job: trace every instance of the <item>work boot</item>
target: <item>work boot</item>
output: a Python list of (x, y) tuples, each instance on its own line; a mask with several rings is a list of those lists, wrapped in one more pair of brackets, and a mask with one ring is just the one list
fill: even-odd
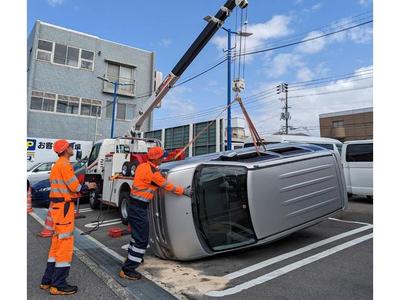
[(128, 271), (121, 270), (119, 274), (120, 277), (125, 279), (134, 280), (140, 280), (142, 277), (143, 276), (139, 273), (135, 271), (131, 272), (126, 272)]
[(46, 290), (50, 289), (51, 285), (52, 284), (40, 284), (39, 288), (40, 286), (40, 289)]
[(72, 286), (68, 284), (66, 286), (62, 287), (50, 287), (50, 294), (53, 295), (71, 295), (77, 293), (78, 289), (78, 287), (76, 286)]

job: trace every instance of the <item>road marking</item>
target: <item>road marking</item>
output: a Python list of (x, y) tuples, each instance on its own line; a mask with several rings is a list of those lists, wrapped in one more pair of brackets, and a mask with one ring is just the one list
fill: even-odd
[(82, 208), (80, 209), (79, 210), (80, 214), (82, 212), (90, 212), (94, 210), (90, 208)]
[(219, 291), (213, 291), (206, 293), (207, 296), (216, 297), (222, 297), (238, 293), (242, 291), (266, 282), (309, 264), (350, 247), (368, 240), (372, 238), (373, 233), (357, 238), (324, 251), (308, 257), (301, 260), (278, 269), (266, 274), (244, 283), (225, 290)]
[[(113, 219), (102, 221), (99, 222), (99, 227), (103, 227), (117, 224), (121, 223), (121, 219), (117, 218), (119, 219)], [(96, 221), (83, 225), (87, 228), (93, 228), (97, 226), (98, 224), (98, 222)]]
[(372, 225), (367, 225), (358, 228), (317, 242), (298, 249), (278, 256), (272, 258), (250, 266), (245, 268), (223, 276), (230, 279), (234, 279), (265, 267), (276, 263), (281, 261), (303, 253), (309, 251), (313, 249), (344, 238), (372, 228)]
[(345, 220), (334, 218), (329, 218), (327, 219), (340, 222), (349, 223), (357, 224), (366, 225), (371, 225), (372, 227), (372, 224), (363, 222), (353, 221), (349, 220)]

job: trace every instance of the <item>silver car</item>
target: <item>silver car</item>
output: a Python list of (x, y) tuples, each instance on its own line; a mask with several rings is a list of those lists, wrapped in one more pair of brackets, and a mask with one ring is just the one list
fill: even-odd
[(275, 144), (267, 147), (267, 151), (262, 151), (260, 157), (256, 152), (254, 147), (221, 153), (216, 153), (195, 157), (181, 161), (162, 164), (160, 168), (170, 181), (185, 187), (191, 185), (193, 190), (191, 199), (185, 196), (180, 197), (173, 194), (160, 191), (151, 204), (150, 215), (150, 245), (154, 253), (161, 258), (180, 260), (191, 260), (267, 243), (317, 223), (346, 207), (347, 195), (343, 172), (338, 151), (330, 151), (318, 146), (307, 144)]

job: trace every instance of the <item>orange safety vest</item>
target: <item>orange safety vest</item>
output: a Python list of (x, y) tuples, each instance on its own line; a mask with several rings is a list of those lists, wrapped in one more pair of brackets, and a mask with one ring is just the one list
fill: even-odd
[(71, 201), (72, 198), (78, 198), (80, 194), (78, 194), (81, 189), (81, 185), (78, 180), (74, 173), (73, 168), (68, 159), (64, 157), (60, 157), (56, 162), (53, 167), (50, 174), (50, 189), (51, 187), (49, 198), (63, 198), (67, 202)]
[(184, 191), (183, 187), (177, 186), (176, 187), (165, 179), (158, 170), (156, 165), (155, 165), (149, 161), (140, 164), (136, 169), (131, 190), (131, 196), (138, 200), (149, 203), (153, 199), (156, 192), (159, 187), (174, 193), (178, 195), (182, 195)]

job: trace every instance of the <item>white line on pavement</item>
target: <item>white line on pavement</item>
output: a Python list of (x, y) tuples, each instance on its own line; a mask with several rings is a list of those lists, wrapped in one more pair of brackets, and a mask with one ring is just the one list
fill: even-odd
[(217, 297), (221, 297), (238, 293), (242, 291), (266, 282), (292, 271), (309, 264), (333, 254), (340, 251), (355, 245), (370, 239), (373, 237), (373, 233), (357, 238), (324, 251), (308, 257), (296, 262), (266, 274), (244, 283), (225, 290), (219, 291), (212, 291), (207, 293), (206, 296)]
[(90, 208), (82, 208), (78, 210), (80, 211), (78, 212), (90, 212), (94, 210)]
[(367, 225), (350, 231), (325, 239), (298, 249), (278, 256), (272, 258), (250, 266), (245, 268), (226, 275), (224, 277), (231, 279), (237, 278), (265, 267), (276, 263), (289, 258), (311, 250), (313, 249), (344, 238), (372, 228), (372, 225)]
[(345, 220), (334, 218), (329, 218), (329, 220), (338, 221), (338, 222), (351, 223), (356, 224), (367, 225), (371, 225), (372, 227), (372, 224), (363, 222), (353, 221), (349, 220)]
[[(117, 224), (121, 223), (121, 221), (118, 217), (118, 219), (114, 219), (106, 220), (102, 222), (101, 220), (99, 223), (100, 223), (99, 227), (102, 227)], [(92, 228), (96, 227), (98, 223), (97, 221), (83, 225), (88, 228)]]

